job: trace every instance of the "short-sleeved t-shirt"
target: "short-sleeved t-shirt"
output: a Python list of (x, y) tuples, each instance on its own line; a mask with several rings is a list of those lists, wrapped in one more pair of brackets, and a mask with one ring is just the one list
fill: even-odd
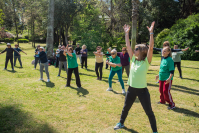
[(132, 86), (130, 87), (139, 88), (145, 88), (147, 87), (147, 83), (146, 78), (147, 72), (150, 64), (149, 63), (147, 58), (146, 56), (145, 60), (141, 60), (141, 61), (136, 60), (134, 55), (133, 54), (132, 61), (129, 77), (128, 81), (128, 85)]
[(67, 53), (67, 58), (68, 68), (74, 68), (78, 67), (76, 55), (75, 53), (72, 53), (72, 56), (69, 56)]
[[(109, 62), (117, 64), (118, 64), (122, 63), (120, 61), (120, 57), (117, 56), (114, 58), (113, 59), (111, 55), (109, 58)], [(111, 66), (111, 70), (116, 71), (120, 70), (121, 69), (123, 68), (118, 66), (114, 67)]]
[[(15, 50), (19, 52), (22, 51), (20, 48), (14, 48)], [(14, 51), (14, 56), (21, 56), (16, 52)]]
[[(170, 75), (170, 71), (173, 71), (174, 69), (174, 62), (171, 57), (166, 57), (168, 58), (163, 58), (163, 60), (161, 61), (159, 73), (159, 80), (164, 81), (168, 79)], [(173, 75), (171, 79), (172, 81), (173, 79)]]

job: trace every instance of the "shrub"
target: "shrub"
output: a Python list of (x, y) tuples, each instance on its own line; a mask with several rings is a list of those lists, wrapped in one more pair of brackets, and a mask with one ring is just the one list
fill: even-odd
[(4, 42), (9, 43), (15, 42), (14, 41), (14, 39), (12, 38), (4, 38)]
[(18, 42), (21, 43), (28, 43), (30, 41), (27, 39), (18, 39)]

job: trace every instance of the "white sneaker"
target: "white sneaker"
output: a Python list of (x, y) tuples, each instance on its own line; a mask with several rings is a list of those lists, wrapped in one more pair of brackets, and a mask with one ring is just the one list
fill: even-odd
[(113, 89), (109, 87), (106, 91), (113, 91)]
[(40, 78), (39, 81), (40, 81), (44, 79)]
[(122, 89), (122, 94), (126, 95), (124, 94), (126, 94), (125, 89)]
[(50, 79), (47, 79), (47, 82), (50, 82)]

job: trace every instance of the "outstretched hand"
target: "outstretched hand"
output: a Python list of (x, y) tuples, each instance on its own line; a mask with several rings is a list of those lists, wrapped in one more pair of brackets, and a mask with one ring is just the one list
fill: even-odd
[(125, 33), (129, 33), (130, 29), (130, 26), (125, 24), (123, 28)]
[(153, 33), (154, 25), (155, 25), (155, 21), (153, 21), (150, 28), (147, 26), (147, 30), (148, 29), (150, 33)]

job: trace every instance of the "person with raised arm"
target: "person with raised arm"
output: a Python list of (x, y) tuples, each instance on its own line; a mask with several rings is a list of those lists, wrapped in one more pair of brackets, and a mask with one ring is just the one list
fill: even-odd
[(21, 51), (25, 54), (27, 55), (24, 51), (20, 49), (18, 44), (15, 44), (15, 48), (14, 49), (19, 52), (17, 53), (18, 52), (15, 52), (14, 50), (14, 65), (15, 67), (16, 63), (17, 58), (19, 62), (22, 69), (22, 67), (21, 56), (18, 54)]
[(65, 51), (65, 47), (64, 44), (61, 48), (60, 52), (58, 53), (60, 54), (59, 61), (59, 72), (57, 76), (59, 77), (61, 72), (61, 70), (64, 64), (64, 68), (66, 72), (67, 75), (67, 63)]
[(111, 56), (109, 58), (109, 62), (107, 59), (106, 63), (110, 66), (111, 66), (111, 69), (108, 80), (109, 84), (109, 89), (108, 87), (107, 91), (113, 91), (112, 86), (112, 80), (115, 74), (117, 73), (119, 82), (120, 82), (122, 89), (122, 94), (126, 95), (124, 94), (126, 94), (123, 80), (122, 79), (122, 68), (121, 64), (120, 59), (117, 55), (117, 52), (114, 48), (111, 52)]
[(77, 59), (79, 58), (80, 62), (81, 65), (81, 52), (80, 54), (81, 49), (79, 44), (77, 44), (77, 48), (76, 46), (75, 51)]
[[(109, 61), (109, 57), (111, 56), (110, 52), (111, 54), (111, 48), (110, 46), (107, 50), (106, 55), (105, 53), (106, 57), (106, 61)], [(106, 68), (104, 69), (107, 69), (108, 68), (108, 64), (106, 62)], [(111, 71), (111, 67), (110, 65), (110, 69)]]
[(57, 68), (59, 64), (60, 53), (61, 49), (61, 45), (59, 45), (57, 50), (56, 51), (56, 61), (55, 68)]
[[(103, 61), (103, 54), (104, 56), (103, 52), (100, 51), (102, 50), (101, 46), (97, 46), (96, 50), (98, 51), (92, 53), (95, 55), (96, 62), (95, 63), (95, 69), (97, 77), (97, 80), (102, 80), (102, 75)], [(99, 77), (99, 73), (100, 71), (100, 75)], [(99, 68), (99, 72), (98, 70)]]
[(86, 49), (86, 45), (83, 45), (81, 50), (80, 53), (82, 54), (81, 57), (81, 67), (82, 69), (85, 62), (85, 69), (87, 69), (87, 54), (88, 50)]
[(72, 47), (68, 47), (68, 44), (65, 50), (65, 56), (67, 56), (68, 68), (67, 79), (67, 83), (65, 87), (69, 87), (70, 85), (72, 73), (73, 71), (75, 75), (77, 88), (81, 88), (81, 84), (79, 75), (78, 66), (76, 55), (77, 54), (73, 53), (73, 49)]
[(140, 44), (136, 45), (134, 51), (132, 51), (132, 49), (130, 45), (129, 36), (130, 26), (125, 24), (123, 28), (124, 28), (125, 33), (126, 45), (129, 56), (132, 61), (128, 83), (129, 87), (126, 94), (123, 110), (122, 111), (120, 120), (114, 128), (116, 130), (124, 127), (124, 123), (129, 111), (137, 97), (138, 97), (143, 108), (145, 112), (149, 119), (151, 127), (154, 133), (157, 133), (156, 119), (152, 110), (150, 96), (149, 92), (147, 88), (147, 79), (146, 77), (149, 66), (152, 60), (154, 43), (153, 32), (155, 22), (152, 22), (150, 29), (147, 25), (148, 30), (150, 34), (150, 41), (149, 50), (146, 45), (142, 44)]
[(20, 53), (13, 48), (12, 48), (10, 43), (7, 43), (7, 48), (0, 53), (1, 54), (5, 52), (7, 52), (6, 55), (5, 67), (4, 70), (7, 70), (7, 66), (9, 59), (11, 64), (12, 70), (13, 71), (14, 71), (13, 60), (13, 52), (16, 52), (20, 57)]

